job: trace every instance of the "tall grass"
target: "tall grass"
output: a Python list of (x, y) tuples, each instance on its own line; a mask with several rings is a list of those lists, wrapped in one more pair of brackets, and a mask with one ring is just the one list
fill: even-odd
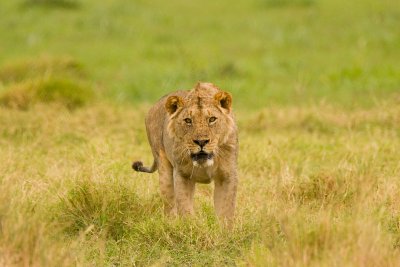
[[(225, 265), (320, 266), (344, 265), (397, 266), (399, 258), (398, 249), (400, 238), (398, 204), (399, 148), (398, 105), (387, 101), (383, 110), (379, 107), (350, 112), (327, 106), (296, 109), (280, 107), (272, 107), (252, 114), (238, 112), (241, 146), (237, 222), (232, 232), (228, 233), (217, 224), (212, 205), (212, 187), (199, 185), (196, 194), (196, 217), (188, 220), (170, 220), (163, 217), (156, 175), (136, 174), (130, 168), (130, 160), (144, 155), (150, 162), (150, 155), (143, 128), (143, 116), (147, 106), (140, 107), (139, 111), (127, 106), (97, 104), (73, 112), (46, 105), (36, 105), (28, 111), (1, 109), (1, 180), (1, 239), (2, 261), (10, 265), (21, 265), (28, 261), (32, 265), (111, 265), (115, 264), (130, 265), (170, 264), (175, 265)], [(254, 129), (254, 118), (262, 123)]]

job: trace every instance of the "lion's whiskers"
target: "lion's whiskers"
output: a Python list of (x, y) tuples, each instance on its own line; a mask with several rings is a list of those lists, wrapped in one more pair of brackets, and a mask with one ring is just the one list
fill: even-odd
[(192, 168), (190, 178), (189, 176), (189, 180), (191, 180), (193, 176), (194, 170), (195, 165), (193, 164), (192, 163)]
[(189, 149), (188, 149), (185, 147), (184, 146), (179, 154), (178, 159), (180, 158), (181, 162), (180, 161), (180, 165), (182, 164), (185, 158), (185, 154), (186, 152), (190, 152)]

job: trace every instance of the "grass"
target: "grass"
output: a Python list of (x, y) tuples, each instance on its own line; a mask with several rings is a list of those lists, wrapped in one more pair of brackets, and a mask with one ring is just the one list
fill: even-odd
[[(168, 263), (172, 265), (263, 265), (267, 263), (277, 266), (364, 265), (397, 265), (399, 257), (398, 251), (400, 236), (398, 204), (400, 131), (398, 125), (400, 110), (397, 105), (388, 102), (383, 110), (379, 107), (349, 112), (327, 106), (296, 109), (283, 107), (273, 107), (251, 114), (238, 112), (241, 135), (240, 173), (241, 181), (239, 190), (237, 224), (232, 233), (228, 234), (219, 227), (213, 212), (210, 186), (200, 186), (197, 191), (196, 207), (199, 214), (192, 220), (169, 221), (163, 218), (156, 175), (136, 174), (130, 168), (131, 160), (145, 156), (146, 162), (152, 160), (146, 144), (142, 118), (148, 106), (141, 106), (139, 111), (126, 106), (96, 104), (71, 112), (56, 106), (36, 105), (28, 111), (1, 108), (1, 174), (2, 202), (1, 209), (1, 248), (4, 260), (19, 265), (27, 261), (32, 265), (62, 264), (95, 265), (144, 265)], [(254, 128), (254, 121), (263, 116), (269, 117), (268, 125)]]
[[(0, 1), (2, 44), (0, 50), (0, 200), (0, 266), (7, 266), (280, 266), (398, 266), (400, 262), (400, 125), (400, 64), (399, 41), (400, 9), (393, 1), (261, 0), (226, 2), (205, 1), (199, 7), (195, 2), (129, 1), (24, 1)], [(239, 178), (236, 224), (230, 233), (221, 228), (215, 217), (212, 204), (212, 185), (197, 186), (194, 218), (170, 220), (163, 217), (156, 175), (134, 173), (129, 166), (134, 159), (152, 160), (146, 137), (143, 118), (151, 103), (169, 91), (193, 86), (199, 80), (211, 81), (232, 93), (240, 132)]]
[(56, 78), (50, 78), (52, 79), (35, 80), (31, 80), (10, 86), (0, 97), (0, 104), (10, 108), (28, 109), (32, 105), (38, 102), (49, 103), (58, 103), (70, 109), (74, 109), (83, 106), (92, 100), (94, 94), (92, 89), (90, 86), (86, 85), (81, 82), (72, 80)]
[(12, 108), (26, 109), (38, 102), (47, 103), (57, 103), (71, 109), (83, 106), (92, 100), (95, 95), (94, 90), (87, 80), (85, 72), (80, 64), (70, 58), (58, 57), (60, 58), (43, 57), (9, 64), (0, 69), (0, 80), (5, 86), (4, 91), (0, 93), (0, 104)]
[[(107, 90), (106, 95), (119, 101), (131, 103), (154, 102), (162, 95), (176, 88), (189, 88), (198, 80), (212, 81), (232, 91), (239, 107), (257, 109), (273, 104), (291, 105), (301, 103), (307, 105), (316, 101), (326, 101), (349, 107), (358, 106), (373, 106), (376, 99), (389, 97), (398, 90), (398, 82), (400, 75), (397, 31), (399, 11), (396, 3), (390, 0), (378, 1), (309, 1), (301, 0), (283, 1), (259, 0), (227, 2), (185, 3), (178, 1), (166, 3), (162, 1), (102, 1), (76, 1), (78, 8), (68, 10), (38, 4), (33, 8), (21, 8), (19, 1), (2, 1), (0, 8), (4, 28), (13, 27), (13, 31), (3, 31), (1, 62), (13, 62), (17, 58), (30, 58), (44, 54), (57, 55), (68, 55), (79, 60), (88, 70), (94, 80)], [(54, 2), (49, 0), (37, 2)]]

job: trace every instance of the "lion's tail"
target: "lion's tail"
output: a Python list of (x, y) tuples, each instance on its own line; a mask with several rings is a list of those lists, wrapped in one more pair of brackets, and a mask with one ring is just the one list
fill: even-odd
[(137, 161), (132, 164), (132, 168), (136, 171), (141, 172), (152, 173), (156, 171), (157, 169), (157, 164), (155, 160), (150, 168), (148, 167), (143, 166), (143, 163), (141, 161)]

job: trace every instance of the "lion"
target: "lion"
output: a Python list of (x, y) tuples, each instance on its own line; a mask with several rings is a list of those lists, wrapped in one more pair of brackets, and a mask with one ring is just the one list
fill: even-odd
[(238, 141), (237, 128), (232, 109), (232, 98), (231, 94), (222, 90), (210, 83), (199, 82), (192, 90), (173, 92), (161, 98), (149, 111), (145, 120), (146, 129), (154, 160), (152, 167), (145, 167), (141, 161), (134, 162), (132, 166), (135, 171), (151, 173), (158, 169), (160, 190), (164, 206), (165, 215), (194, 215), (193, 200), (196, 183), (209, 183), (214, 182), (214, 205), (217, 216), (223, 221), (232, 222), (234, 215), (238, 177), (237, 171)]

